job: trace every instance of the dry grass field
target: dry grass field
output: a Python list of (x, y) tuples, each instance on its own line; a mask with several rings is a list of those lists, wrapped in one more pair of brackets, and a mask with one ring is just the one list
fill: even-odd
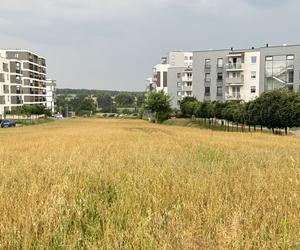
[(0, 129), (0, 249), (185, 249), (300, 249), (300, 139), (293, 137), (278, 137), (270, 135), (215, 132), (193, 128), (157, 125), (142, 121), (81, 119), (77, 120), (61, 121), (35, 126), (12, 129)]

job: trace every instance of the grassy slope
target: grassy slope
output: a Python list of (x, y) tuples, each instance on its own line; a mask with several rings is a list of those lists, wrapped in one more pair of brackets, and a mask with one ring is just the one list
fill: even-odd
[(300, 242), (300, 170), (300, 146), (299, 139), (292, 137), (279, 137), (263, 134), (251, 134), (216, 132), (194, 128), (156, 125), (141, 121), (84, 119), (58, 122), (23, 128), (0, 130), (0, 152), (1, 157), (0, 168), (0, 248), (32, 247), (37, 248), (85, 248), (126, 249), (131, 248), (156, 249), (234, 249), (239, 248), (274, 249), (291, 247)]

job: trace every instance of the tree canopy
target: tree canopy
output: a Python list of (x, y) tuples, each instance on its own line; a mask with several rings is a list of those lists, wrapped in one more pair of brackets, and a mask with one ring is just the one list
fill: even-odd
[(172, 111), (170, 103), (171, 100), (169, 96), (164, 93), (163, 91), (158, 91), (160, 92), (150, 92), (147, 97), (145, 101), (145, 109), (153, 113), (156, 122), (162, 122), (170, 117)]

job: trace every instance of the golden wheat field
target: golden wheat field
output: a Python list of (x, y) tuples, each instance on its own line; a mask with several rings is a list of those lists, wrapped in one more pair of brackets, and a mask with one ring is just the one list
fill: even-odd
[(62, 121), (22, 128), (0, 130), (0, 249), (300, 249), (300, 139), (293, 137), (281, 137), (257, 133), (251, 134), (215, 132), (193, 128), (157, 125), (142, 121), (89, 119)]

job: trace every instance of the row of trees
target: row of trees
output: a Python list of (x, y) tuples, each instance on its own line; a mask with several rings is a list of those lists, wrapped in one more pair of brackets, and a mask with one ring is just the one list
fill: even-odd
[(247, 102), (232, 101), (223, 103), (221, 102), (212, 102), (208, 101), (204, 102), (199, 102), (195, 97), (187, 97), (181, 102), (180, 107), (182, 115), (186, 117), (192, 117), (192, 116), (207, 119), (211, 125), (211, 119), (225, 120), (229, 126), (229, 122), (242, 125), (243, 129), (245, 125), (250, 126), (254, 126), (255, 129), (258, 124), (261, 128), (266, 127), (272, 129), (273, 134), (276, 129), (284, 129), (286, 134), (289, 128), (300, 126), (300, 93), (289, 92), (287, 91), (277, 90), (275, 91), (263, 93), (260, 97), (253, 101)]
[(28, 115), (26, 116), (35, 115), (43, 115), (43, 114), (47, 116), (51, 116), (52, 115), (51, 110), (47, 109), (44, 105), (23, 105), (25, 106), (20, 106), (16, 107), (13, 111), (10, 112), (10, 114), (17, 115)]

